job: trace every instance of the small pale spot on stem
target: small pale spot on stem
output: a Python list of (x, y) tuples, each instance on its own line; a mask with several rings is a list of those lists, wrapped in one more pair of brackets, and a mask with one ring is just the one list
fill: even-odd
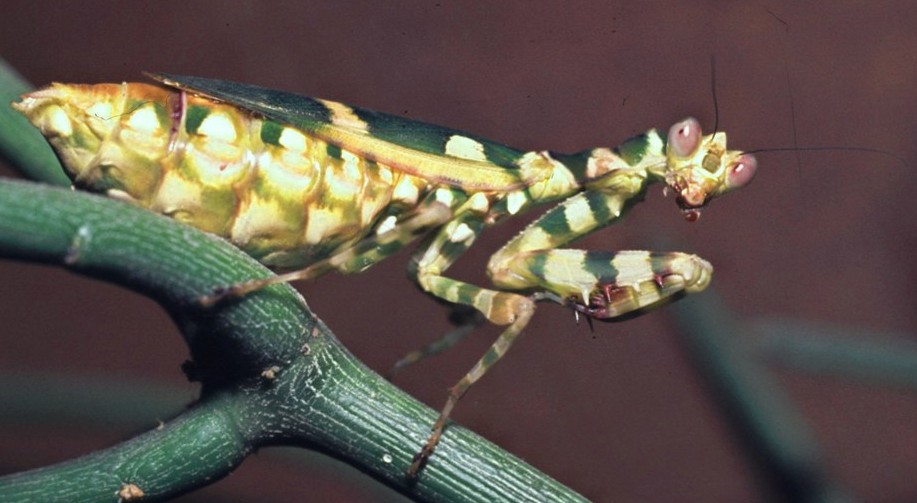
[(267, 380), (272, 380), (276, 379), (281, 369), (280, 367), (275, 365), (268, 368), (262, 371), (261, 377)]
[(92, 236), (91, 227), (84, 225), (79, 227), (72, 239), (63, 260), (66, 265), (73, 265), (79, 262), (85, 249), (86, 249), (91, 240)]
[(142, 499), (145, 495), (144, 491), (137, 485), (128, 483), (129, 484), (123, 484), (117, 493), (120, 501), (127, 502), (136, 501)]

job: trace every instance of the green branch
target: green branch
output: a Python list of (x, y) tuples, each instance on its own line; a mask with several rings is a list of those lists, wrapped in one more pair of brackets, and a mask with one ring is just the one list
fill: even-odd
[[(408, 396), (357, 361), (310, 312), (297, 292), (287, 285), (276, 285), (211, 310), (198, 308), (196, 298), (216, 287), (272, 274), (268, 270), (226, 242), (166, 218), (104, 197), (25, 182), (0, 181), (0, 257), (53, 264), (134, 289), (158, 301), (177, 323), (191, 351), (194, 376), (203, 382), (202, 399), (162, 427), (116, 446), (60, 464), (0, 478), (0, 501), (118, 501), (118, 492), (129, 487), (143, 492), (145, 501), (173, 497), (212, 482), (228, 474), (248, 453), (270, 445), (295, 445), (317, 449), (352, 464), (374, 478), (419, 501), (583, 501), (582, 497), (487, 441), (457, 425), (449, 426), (437, 451), (416, 483), (410, 484), (403, 474), (428, 434), (437, 413)], [(0, 141), (4, 156), (15, 160), (22, 172), (53, 182), (60, 168), (24, 146), (29, 140)], [(24, 138), (37, 134), (30, 126), (0, 129), (0, 134)]]
[(222, 477), (241, 462), (249, 451), (246, 439), (239, 433), (233, 418), (224, 411), (234, 408), (233, 397), (222, 395), (198, 404), (186, 413), (163, 427), (146, 433), (114, 447), (88, 455), (71, 462), (4, 477), (0, 486), (0, 501), (87, 502), (118, 501), (120, 491), (131, 484), (143, 491), (145, 500), (165, 499), (212, 482), (214, 477)]
[(8, 106), (9, 102), (18, 101), (20, 95), (31, 90), (32, 86), (0, 57), (0, 158), (5, 158), (15, 167), (29, 178), (60, 186), (69, 186), (70, 182), (60, 165), (51, 147), (25, 117)]

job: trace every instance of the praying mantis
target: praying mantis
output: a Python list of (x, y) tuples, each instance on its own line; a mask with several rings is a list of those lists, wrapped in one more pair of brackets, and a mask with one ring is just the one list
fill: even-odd
[[(697, 119), (680, 120), (663, 135), (653, 128), (612, 148), (600, 147), (569, 154), (546, 151), (520, 151), (470, 134), (334, 102), (232, 82), (155, 73), (156, 84), (132, 83), (84, 85), (57, 84), (28, 94), (15, 105), (49, 139), (76, 186), (122, 199), (223, 237), (268, 266), (290, 271), (270, 278), (219, 288), (200, 302), (213, 307), (227, 297), (240, 297), (273, 283), (313, 278), (329, 272), (359, 273), (416, 240), (421, 242), (409, 265), (409, 275), (422, 290), (441, 301), (474, 309), (492, 323), (506, 327), (489, 349), (452, 388), (428, 438), (408, 468), (408, 477), (416, 477), (434, 452), (456, 403), (509, 349), (528, 324), (540, 300), (558, 303), (589, 319), (606, 320), (651, 309), (687, 293), (701, 291), (710, 283), (713, 267), (700, 257), (682, 252), (586, 251), (564, 246), (623, 217), (653, 183), (664, 183), (688, 221), (696, 220), (709, 200), (749, 184), (758, 167), (754, 155), (727, 149), (725, 132), (703, 135)], [(491, 256), (486, 268), (493, 287), (483, 287), (448, 277), (448, 269), (487, 228), (549, 202), (555, 204)]]

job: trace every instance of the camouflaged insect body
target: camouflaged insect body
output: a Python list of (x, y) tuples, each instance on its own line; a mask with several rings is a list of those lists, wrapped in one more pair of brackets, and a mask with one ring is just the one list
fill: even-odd
[[(161, 74), (152, 76), (162, 84), (55, 85), (26, 95), (15, 107), (25, 114), (51, 142), (76, 185), (123, 199), (224, 237), (267, 265), (302, 270), (229, 288), (227, 294), (242, 295), (273, 282), (316, 277), (330, 271), (358, 273), (421, 236), (429, 235), (411, 262), (409, 274), (424, 291), (446, 302), (474, 307), (493, 323), (508, 326), (495, 343), (453, 389), (430, 438), (408, 471), (415, 476), (435, 447), (454, 404), (506, 351), (531, 318), (535, 300), (554, 300), (590, 317), (608, 319), (654, 307), (680, 293), (703, 290), (711, 280), (712, 266), (697, 256), (680, 252), (592, 251), (563, 248), (567, 244), (617, 220), (655, 182), (665, 183), (688, 220), (694, 220), (710, 199), (749, 183), (757, 167), (753, 156), (726, 149), (725, 133), (702, 136), (698, 122), (691, 118), (675, 124), (664, 137), (654, 129), (612, 148), (596, 148), (573, 154), (517, 150), (465, 133), (334, 102), (230, 82)], [(487, 227), (538, 204), (560, 201), (494, 254), (486, 267), (495, 288), (485, 288), (448, 277), (445, 272)]]

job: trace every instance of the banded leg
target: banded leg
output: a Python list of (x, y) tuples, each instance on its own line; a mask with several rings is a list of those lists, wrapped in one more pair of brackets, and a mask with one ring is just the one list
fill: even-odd
[(463, 305), (454, 305), (448, 319), (456, 327), (440, 338), (418, 349), (408, 353), (397, 361), (385, 376), (389, 381), (398, 373), (405, 368), (427, 358), (434, 356), (451, 348), (463, 340), (486, 320), (481, 313), (472, 307)]
[(268, 286), (274, 284), (314, 278), (333, 270), (345, 273), (359, 272), (393, 254), (422, 234), (448, 221), (452, 216), (452, 210), (444, 204), (435, 201), (431, 201), (405, 217), (388, 231), (365, 238), (352, 246), (320, 261), (314, 263), (303, 269), (292, 271), (267, 278), (249, 281), (217, 289), (211, 294), (200, 298), (199, 303), (204, 307), (210, 307), (227, 298), (240, 297)]
[[(428, 440), (408, 470), (408, 475), (414, 478), (435, 449), (452, 409), (468, 388), (478, 380), (504, 355), (533, 315), (535, 308), (533, 299), (521, 295), (483, 288), (445, 277), (443, 273), (472, 243), (484, 225), (480, 217), (469, 216), (451, 221), (434, 238), (418, 258), (413, 272), (420, 287), (435, 296), (453, 303), (473, 306), (493, 323), (508, 326), (487, 352), (459, 382), (453, 387)], [(546, 250), (563, 244), (609, 223), (622, 214), (627, 203), (643, 192), (645, 178), (637, 174), (624, 172), (605, 181), (605, 192), (592, 190), (570, 197), (548, 212), (500, 250), (489, 262), (488, 271), (497, 286), (513, 290), (523, 290), (538, 286), (529, 280), (513, 281), (515, 274), (507, 267), (520, 253), (531, 250)], [(568, 215), (579, 216), (568, 220)]]
[[(681, 292), (702, 290), (709, 282), (712, 270), (708, 263), (694, 256), (680, 253), (658, 254), (647, 252), (591, 252), (557, 248), (614, 221), (643, 193), (645, 178), (626, 171), (602, 187), (595, 187), (566, 199), (530, 225), (491, 258), (488, 271), (496, 286), (501, 289), (549, 292), (563, 299), (578, 311), (597, 318), (611, 318), (653, 306)], [(417, 261), (415, 272), (416, 280), (423, 289), (449, 302), (474, 306), (494, 324), (509, 325), (488, 351), (453, 388), (427, 442), (408, 470), (408, 476), (416, 476), (439, 442), (451, 411), (469, 387), (482, 377), (491, 366), (503, 356), (534, 314), (534, 300), (517, 294), (482, 288), (442, 276), (444, 272), (472, 242), (483, 227), (481, 221), (470, 217), (453, 220), (433, 239)]]
[(591, 317), (604, 320), (637, 313), (657, 307), (674, 299), (684, 293), (701, 291), (709, 284), (712, 274), (712, 265), (697, 256), (679, 252), (621, 251), (617, 252), (587, 251), (571, 249), (557, 249), (526, 252), (517, 256), (508, 269), (518, 277), (528, 280), (534, 288), (542, 288), (565, 299), (565, 303), (577, 311)]
[(494, 324), (508, 325), (487, 352), (466, 374), (463, 378), (450, 389), (449, 395), (426, 443), (414, 459), (407, 473), (408, 477), (415, 477), (436, 448), (453, 408), (470, 387), (484, 375), (490, 367), (503, 356), (528, 323), (535, 310), (534, 302), (526, 296), (483, 288), (444, 276), (445, 271), (472, 245), (476, 237), (486, 226), (483, 214), (466, 213), (445, 225), (420, 252), (412, 262), (411, 273), (419, 286), (434, 296), (451, 303), (472, 306)]
[(495, 285), (502, 288), (519, 290), (544, 289), (562, 298), (577, 311), (599, 319), (608, 319), (652, 307), (672, 298), (682, 292), (700, 291), (708, 285), (712, 274), (711, 265), (697, 256), (681, 253), (662, 253), (627, 251), (615, 253), (564, 249), (560, 247), (601, 227), (609, 225), (622, 215), (631, 201), (642, 194), (642, 185), (638, 183), (617, 183), (614, 190), (589, 190), (568, 198), (536, 220), (492, 257), (488, 265), (488, 272)]

